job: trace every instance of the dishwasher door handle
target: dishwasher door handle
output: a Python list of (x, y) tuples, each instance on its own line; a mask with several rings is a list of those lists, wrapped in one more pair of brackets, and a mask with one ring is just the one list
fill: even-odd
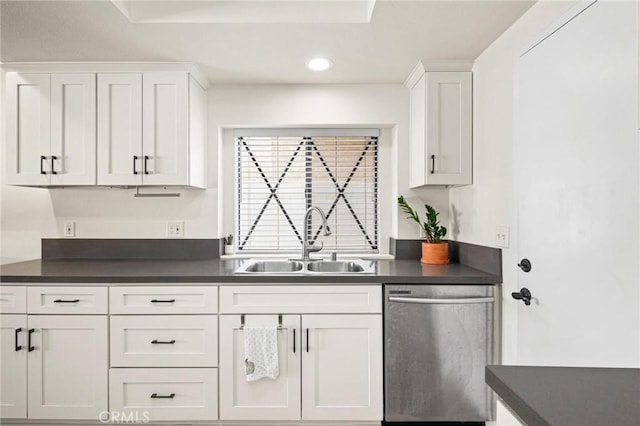
[(391, 302), (407, 303), (418, 304), (466, 304), (489, 303), (494, 302), (494, 297), (480, 297), (458, 298), (427, 298), (405, 297), (397, 297), (391, 296), (387, 299)]

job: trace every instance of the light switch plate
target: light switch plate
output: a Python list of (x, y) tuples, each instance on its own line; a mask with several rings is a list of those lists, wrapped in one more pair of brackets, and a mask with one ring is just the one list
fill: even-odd
[(184, 238), (184, 221), (171, 221), (167, 222), (167, 237), (172, 238)]
[(508, 248), (510, 245), (510, 228), (506, 226), (496, 226), (495, 237), (495, 245), (498, 247)]

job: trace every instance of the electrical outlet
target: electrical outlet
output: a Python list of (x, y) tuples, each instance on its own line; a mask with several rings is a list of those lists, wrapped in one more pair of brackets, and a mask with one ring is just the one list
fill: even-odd
[(183, 238), (184, 236), (184, 222), (182, 221), (171, 221), (167, 222), (167, 237), (172, 238)]
[(498, 247), (508, 248), (510, 244), (510, 228), (506, 226), (496, 226), (496, 234), (495, 232), (496, 238), (495, 245)]
[(75, 222), (73, 221), (67, 221), (65, 222), (64, 223), (64, 236), (67, 237), (75, 237)]

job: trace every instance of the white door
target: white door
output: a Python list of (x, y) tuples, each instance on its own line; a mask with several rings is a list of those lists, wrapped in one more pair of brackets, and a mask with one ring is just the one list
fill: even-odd
[(148, 185), (188, 185), (189, 167), (189, 79), (188, 73), (168, 72), (145, 72), (143, 78), (143, 184)]
[(471, 72), (427, 72), (426, 95), (427, 104), (426, 109), (427, 120), (426, 131), (426, 158), (421, 158), (427, 166), (425, 179), (429, 185), (447, 185), (470, 184), (471, 180), (472, 157), (471, 152), (471, 125), (472, 89)]
[(70, 73), (68, 74), (51, 74), (51, 185), (96, 185), (96, 75), (92, 73)]
[(600, 2), (593, 4), (518, 60), (515, 164), (518, 241), (518, 259), (527, 258), (531, 263), (531, 272), (518, 271), (518, 287), (528, 287), (533, 298), (530, 306), (517, 302), (516, 358), (517, 364), (575, 366), (640, 367), (639, 199), (638, 68), (638, 2)]
[(26, 418), (27, 412), (27, 315), (0, 315), (0, 418)]
[[(220, 320), (220, 419), (225, 420), (300, 420), (300, 358), (302, 350), (300, 335), (300, 315), (283, 315), (282, 328), (278, 334), (279, 377), (274, 380), (267, 378), (251, 382), (246, 381), (244, 349), (244, 335), (241, 329), (240, 315), (221, 315)], [(277, 324), (277, 315), (245, 315), (246, 326)]]
[(97, 420), (100, 412), (108, 410), (108, 325), (106, 316), (88, 315), (29, 315), (28, 322), (32, 346), (28, 355), (28, 395), (29, 419), (86, 419)]
[(97, 185), (142, 185), (142, 73), (102, 73), (97, 75), (97, 121), (98, 125), (97, 134), (98, 157), (97, 164), (98, 173), (97, 180)]
[(303, 339), (302, 366), (302, 419), (307, 420), (358, 420), (381, 421), (383, 416), (382, 401), (382, 315), (303, 315), (302, 320)]
[(11, 185), (48, 185), (50, 180), (50, 74), (21, 74), (10, 72), (7, 76), (6, 84), (7, 108), (6, 115), (7, 135), (7, 149), (6, 153), (7, 183)]

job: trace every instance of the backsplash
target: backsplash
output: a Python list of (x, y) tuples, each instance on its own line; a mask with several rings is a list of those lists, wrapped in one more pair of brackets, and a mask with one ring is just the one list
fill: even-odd
[(42, 259), (51, 260), (107, 259), (112, 260), (205, 260), (220, 258), (220, 239), (214, 239), (42, 239)]

